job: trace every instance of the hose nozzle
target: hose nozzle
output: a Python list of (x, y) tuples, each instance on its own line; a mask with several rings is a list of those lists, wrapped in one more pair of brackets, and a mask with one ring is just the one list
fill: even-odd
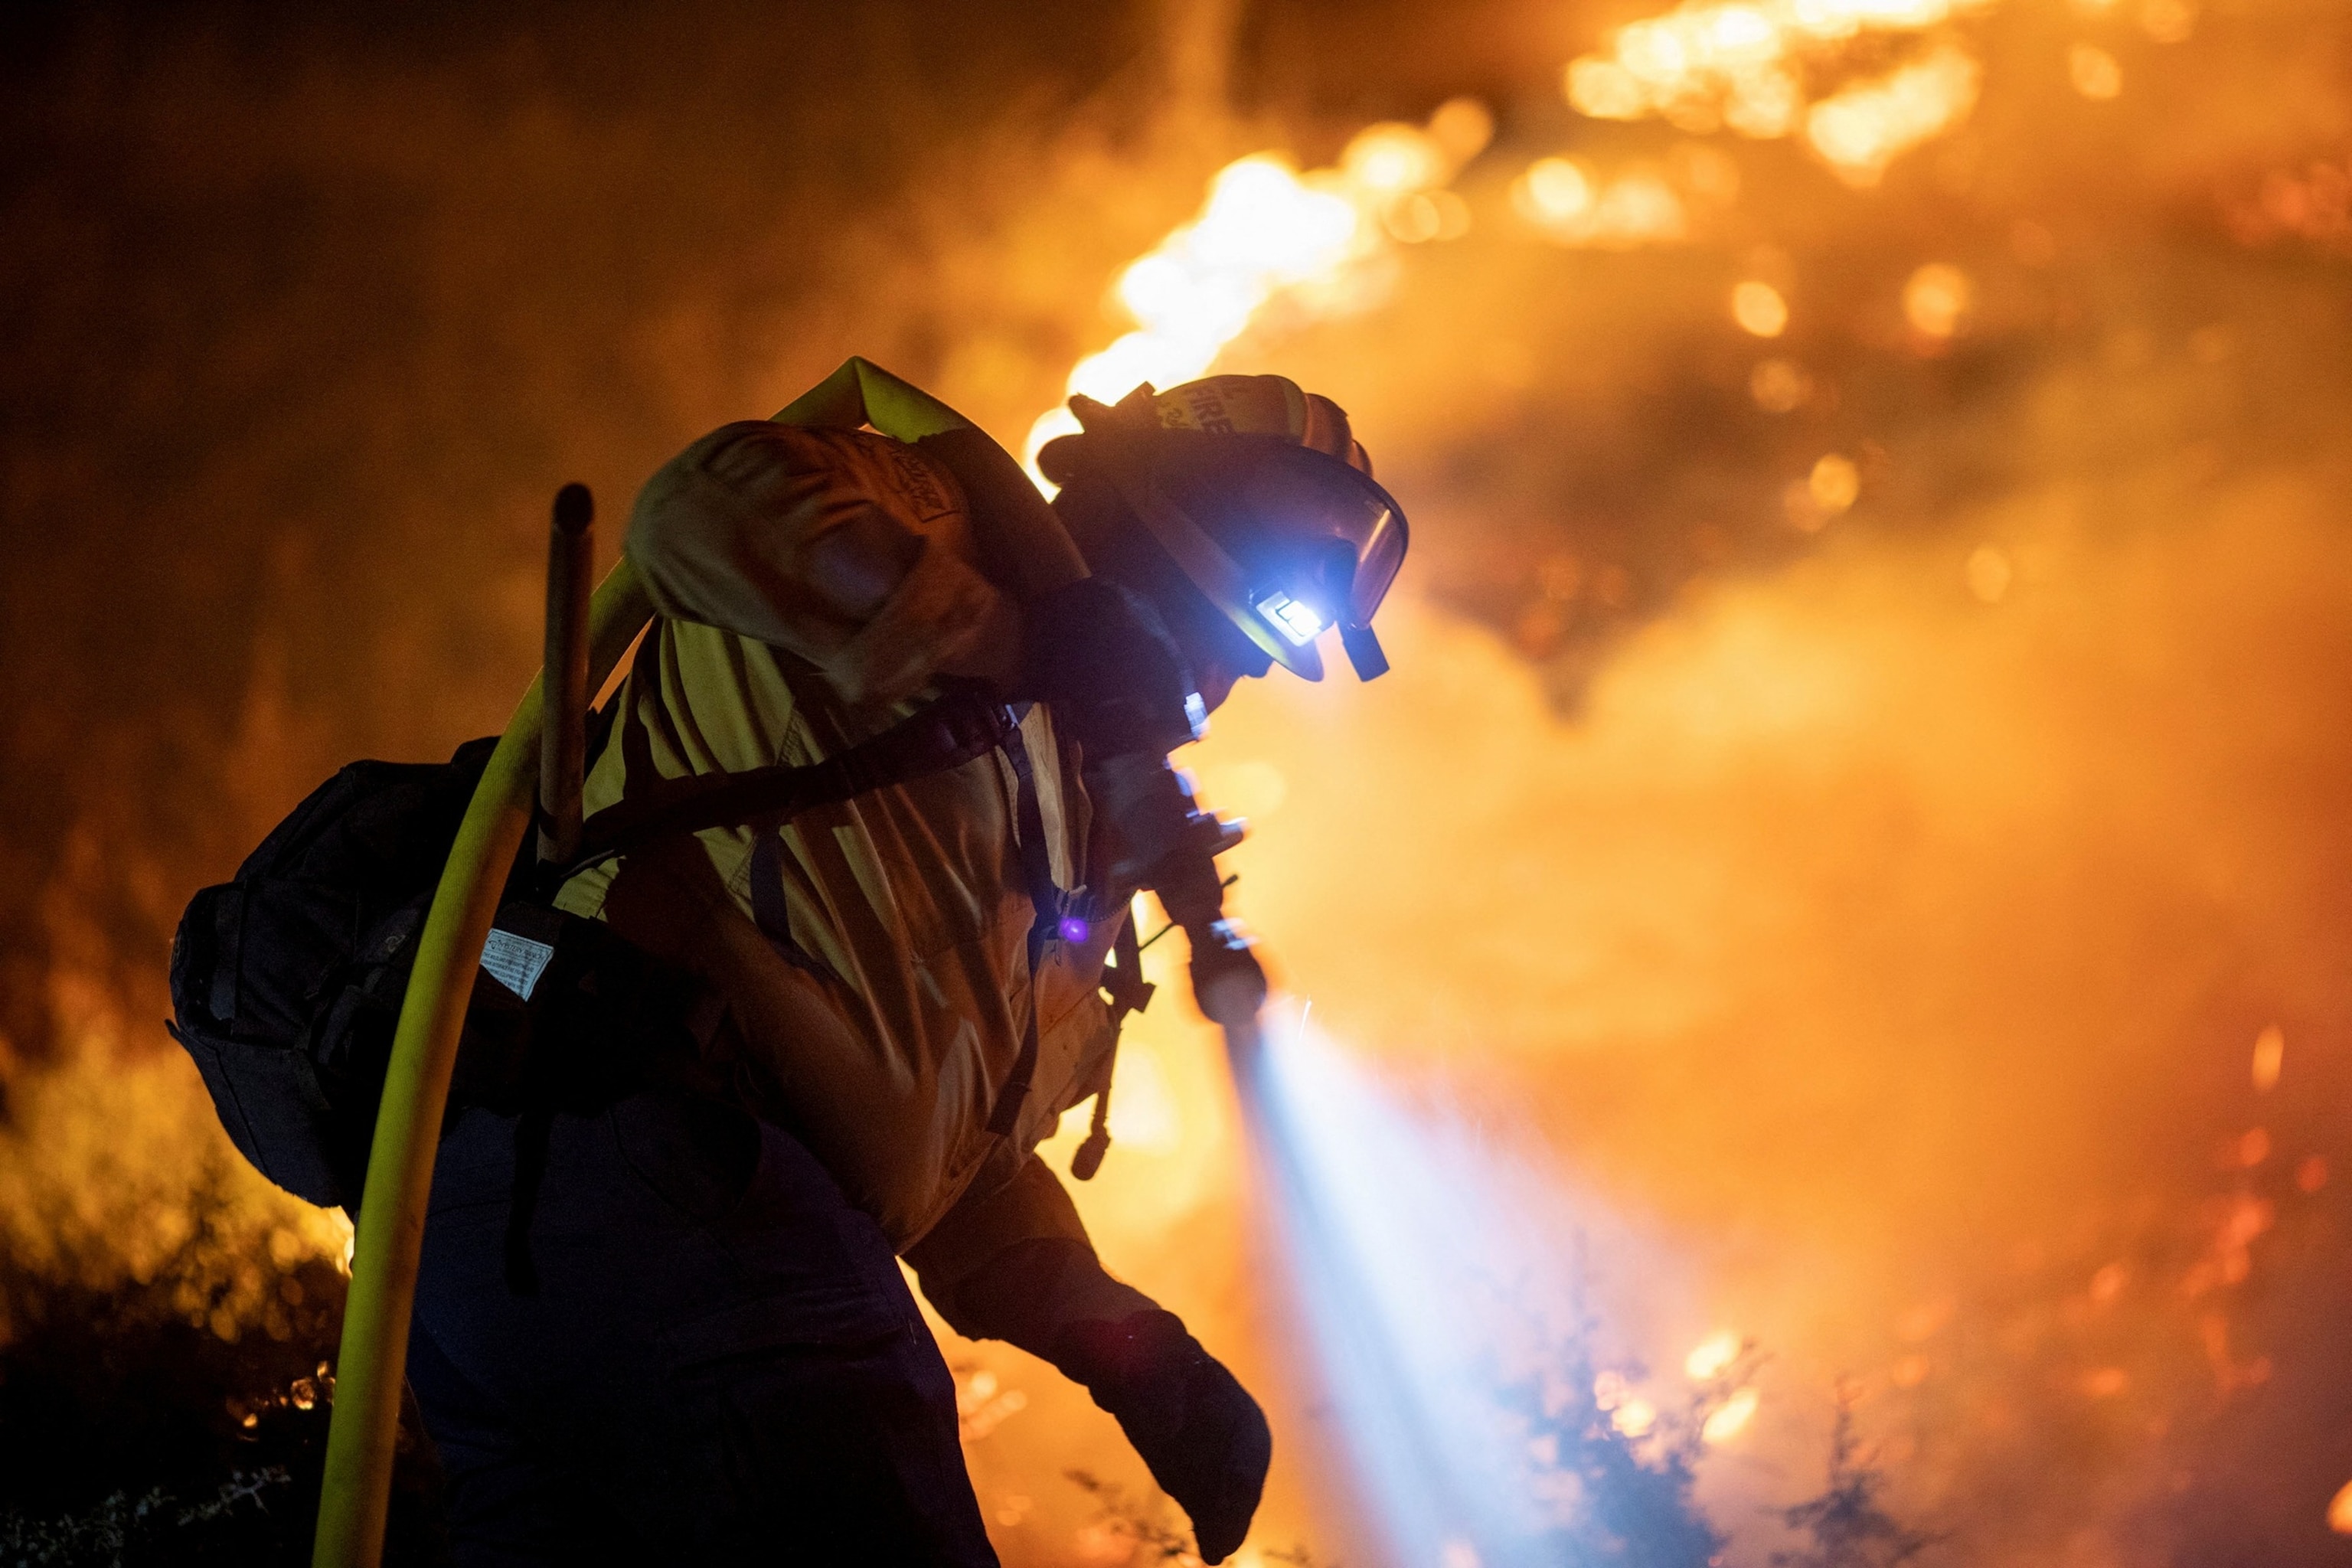
[(1254, 1019), (1268, 994), (1267, 981), (1248, 937), (1223, 912), (1224, 888), (1215, 858), (1243, 841), (1243, 826), (1198, 808), (1184, 776), (1170, 765), (1164, 754), (1132, 749), (1089, 763), (1087, 779), (1097, 805), (1115, 829), (1120, 845), (1111, 870), (1114, 884), (1146, 887), (1156, 894), (1173, 925), (1184, 930), (1192, 951), (1191, 972), (1195, 999), (1206, 1016), (1229, 1028)]
[(1234, 922), (1221, 918), (1203, 928), (1186, 928), (1191, 946), (1190, 973), (1196, 1003), (1208, 1019), (1229, 1030), (1255, 1023), (1268, 996), (1268, 981), (1251, 942)]

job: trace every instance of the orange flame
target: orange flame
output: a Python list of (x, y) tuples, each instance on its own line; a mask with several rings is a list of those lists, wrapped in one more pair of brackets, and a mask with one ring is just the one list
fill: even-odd
[(1627, 121), (1657, 117), (1695, 134), (1727, 128), (1748, 138), (1778, 139), (1803, 131), (1809, 142), (1841, 175), (1856, 184), (1874, 184), (1893, 158), (1960, 122), (1975, 103), (1979, 65), (1954, 42), (1941, 42), (1925, 57), (1874, 80), (1855, 84), (1808, 106), (1806, 78), (1832, 63), (1849, 43), (1864, 34), (1923, 33), (1988, 7), (1991, 0), (1732, 0), (1728, 3), (1696, 3), (1617, 29), (1605, 50), (1578, 58), (1565, 70), (1564, 88), (1570, 105), (1590, 117)]
[[(1349, 142), (1336, 167), (1300, 173), (1281, 154), (1262, 152), (1232, 162), (1213, 177), (1202, 212), (1123, 270), (1115, 286), (1115, 298), (1138, 325), (1073, 368), (1066, 392), (1114, 403), (1142, 382), (1162, 388), (1198, 377), (1277, 299), (1292, 302), (1310, 320), (1350, 313), (1378, 299), (1381, 281), (1368, 265), (1393, 245), (1455, 237), (1468, 229), (1467, 207), (1444, 187), (1492, 135), (1492, 116), (1474, 100), (1459, 99), (1440, 106), (1424, 126), (1386, 121), (1365, 128)], [(1034, 421), (1024, 451), (1034, 479), (1036, 454), (1049, 440), (1079, 428), (1067, 407), (1056, 407)]]

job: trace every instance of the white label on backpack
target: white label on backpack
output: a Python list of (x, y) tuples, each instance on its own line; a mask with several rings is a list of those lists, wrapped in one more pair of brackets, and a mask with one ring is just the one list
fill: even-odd
[(481, 968), (523, 1000), (528, 1001), (554, 952), (553, 946), (494, 927), (487, 937), (480, 963)]

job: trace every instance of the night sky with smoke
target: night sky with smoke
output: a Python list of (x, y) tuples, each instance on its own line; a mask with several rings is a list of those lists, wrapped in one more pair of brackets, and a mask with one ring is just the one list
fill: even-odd
[[(2352, 1560), (2329, 1506), (2352, 1476), (2352, 1243), (2343, 1195), (2352, 1173), (2352, 19), (2322, 0), (1914, 0), (1787, 63), (1808, 102), (1930, 62), (1969, 86), (1878, 169), (1837, 163), (1838, 141), (1746, 133), (1687, 97), (1600, 113), (1623, 25), (1666, 15), (1664, 0), (809, 6), (654, 6), (29, 8), (0, 37), (0, 1508), (47, 1519), (159, 1484), (209, 1496), (247, 1434), (323, 1399), (344, 1232), (237, 1167), (160, 1017), (172, 925), (313, 784), (352, 756), (433, 757), (499, 725), (536, 665), (544, 508), (558, 483), (586, 479), (615, 520), (646, 473), (713, 424), (771, 412), (855, 352), (932, 388), (1015, 447), (1076, 364), (1132, 325), (1112, 289), (1244, 154), (1343, 165), (1360, 131), (1476, 100), (1492, 138), (1328, 281), (1270, 297), (1218, 363), (1287, 374), (1344, 404), (1415, 525), (1383, 682), (1244, 690), (1194, 761), (1208, 799), (1252, 817), (1238, 904), (1331, 1041), (1429, 1119), (1466, 1128), (1551, 1195), (1549, 1243), (1588, 1277), (1608, 1423), (1690, 1398), (1692, 1347), (1728, 1333), (1752, 1416), (1698, 1446), (1696, 1497), (1739, 1568), (1821, 1546), (1777, 1513), (1819, 1493), (1842, 1405), (1886, 1511), (1949, 1564), (2306, 1564)], [(1168, 1301), (1271, 1398), (1280, 1453), (1257, 1549), (1379, 1563), (1278, 1312), (1218, 1048), (1170, 989), (1121, 1059), (1117, 1147), (1083, 1202), (1109, 1264)], [(953, 1342), (973, 1473), (1008, 1563), (1150, 1562), (1150, 1547), (1064, 1472), (1144, 1483), (1105, 1417), (1037, 1362)]]

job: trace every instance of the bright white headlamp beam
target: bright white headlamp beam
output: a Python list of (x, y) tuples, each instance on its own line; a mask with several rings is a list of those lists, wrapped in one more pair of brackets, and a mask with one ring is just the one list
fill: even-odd
[(1304, 647), (1313, 643), (1325, 628), (1325, 623), (1313, 608), (1277, 589), (1265, 591), (1255, 600), (1255, 608), (1294, 646)]

